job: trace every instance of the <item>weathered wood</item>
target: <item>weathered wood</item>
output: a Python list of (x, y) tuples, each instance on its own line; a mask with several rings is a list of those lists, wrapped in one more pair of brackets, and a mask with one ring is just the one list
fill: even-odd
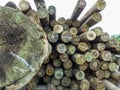
[(106, 2), (103, 0), (99, 0), (88, 10), (80, 20), (82, 26), (82, 24), (95, 12), (99, 12), (103, 10), (106, 6)]
[[(42, 28), (32, 22), (28, 17), (24, 15), (20, 12), (13, 9), (4, 7), (0, 7), (0, 34), (2, 39), (3, 37), (5, 38), (1, 40), (7, 41), (2, 45), (0, 45), (0, 51), (1, 49), (0, 55), (0, 59), (1, 63), (0, 68), (1, 75), (0, 76), (1, 80), (0, 81), (0, 87), (2, 87), (6, 86), (7, 90), (16, 89), (16, 90), (22, 87), (27, 83), (29, 82), (39, 69), (42, 64), (44, 59), (48, 54), (48, 44), (45, 33), (43, 32)], [(14, 82), (16, 83), (13, 83)], [(8, 85), (10, 86), (7, 86)]]
[(46, 75), (51, 76), (54, 74), (54, 68), (52, 64), (48, 64), (45, 71), (46, 73)]
[(81, 90), (89, 90), (90, 88), (90, 84), (88, 80), (86, 79), (84, 79), (80, 82), (80, 86), (79, 84)]
[(17, 10), (19, 10), (19, 9), (15, 3), (10, 1), (8, 2), (7, 2), (5, 6), (13, 8)]
[(60, 80), (55, 78), (56, 77), (52, 77), (51, 82), (54, 86), (59, 86), (60, 84)]
[(118, 71), (114, 72), (111, 74), (111, 77), (119, 82), (120, 82), (120, 72)]
[(69, 77), (65, 77), (65, 75), (62, 79), (61, 83), (62, 85), (67, 87), (68, 86), (71, 84), (71, 79)]
[(97, 78), (93, 77), (92, 76), (89, 80), (91, 87), (96, 90), (105, 90), (105, 86), (102, 81)]
[(74, 45), (70, 44), (68, 46), (67, 44), (67, 49), (66, 53), (69, 55), (73, 55), (76, 51), (76, 47)]
[(76, 79), (79, 80), (83, 80), (85, 77), (85, 73), (82, 71), (78, 69), (74, 69), (73, 73)]
[(68, 59), (66, 63), (65, 61), (63, 64), (63, 67), (66, 69), (70, 69), (71, 68), (73, 64), (71, 60)]
[(106, 80), (101, 81), (105, 84), (106, 90), (120, 90), (120, 88), (119, 88), (107, 80)]
[(86, 5), (86, 4), (85, 0), (78, 0), (76, 5), (73, 11), (71, 18), (73, 21), (77, 19), (84, 9)]
[(53, 28), (53, 31), (57, 33), (62, 33), (63, 32), (63, 28), (62, 25), (57, 24), (57, 26), (56, 24)]
[(54, 59), (52, 62), (54, 67), (60, 67), (62, 64), (61, 60), (58, 58)]
[(31, 11), (31, 7), (29, 2), (25, 0), (21, 0), (19, 3), (19, 6), (23, 12), (23, 13), (27, 13), (30, 9)]
[(84, 24), (86, 24), (90, 27), (91, 27), (96, 24), (100, 22), (102, 19), (102, 15), (99, 13), (93, 13), (93, 15), (92, 15), (86, 20)]
[(100, 27), (96, 27), (90, 30), (94, 31), (97, 37), (101, 36), (103, 32), (103, 29)]
[(55, 6), (52, 5), (48, 7), (48, 11), (50, 22), (52, 20), (56, 20), (56, 10)]
[(75, 53), (72, 58), (72, 59), (77, 65), (81, 65), (86, 62), (85, 57), (84, 55), (77, 53)]
[(100, 69), (100, 61), (98, 60), (92, 60), (89, 65), (89, 68), (94, 71), (96, 71)]
[(80, 41), (80, 39), (78, 35), (72, 35), (72, 38), (70, 42), (75, 45), (78, 45)]
[(56, 68), (54, 73), (54, 77), (57, 79), (62, 79), (62, 78), (64, 74), (63, 69), (61, 68)]
[(96, 39), (96, 35), (95, 32), (91, 31), (86, 31), (88, 32), (85, 32), (79, 35), (81, 41), (92, 41)]

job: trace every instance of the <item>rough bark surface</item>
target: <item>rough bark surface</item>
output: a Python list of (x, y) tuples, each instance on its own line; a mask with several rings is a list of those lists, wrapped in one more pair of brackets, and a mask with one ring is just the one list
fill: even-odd
[(6, 89), (7, 90), (17, 90), (22, 87), (32, 79), (32, 78), (37, 72), (42, 64), (44, 59), (48, 54), (48, 44), (45, 33), (44, 32), (42, 28), (38, 25), (33, 23), (28, 17), (24, 15), (20, 12), (16, 10), (10, 8), (4, 7), (0, 7), (0, 88), (5, 87)]

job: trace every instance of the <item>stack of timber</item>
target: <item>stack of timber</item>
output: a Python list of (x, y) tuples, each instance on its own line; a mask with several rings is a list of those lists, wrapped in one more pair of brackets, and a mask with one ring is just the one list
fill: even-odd
[[(26, 86), (26, 90), (120, 90), (119, 86), (117, 86), (120, 81), (120, 73), (119, 69), (120, 63), (120, 43), (114, 38), (110, 38), (109, 34), (106, 32), (100, 27), (96, 27), (92, 28), (92, 26), (98, 23), (102, 20), (102, 16), (100, 12), (106, 7), (106, 2), (103, 0), (98, 0), (83, 16), (79, 21), (78, 18), (84, 9), (86, 5), (86, 1), (84, 0), (78, 0), (78, 1), (72, 13), (71, 18), (66, 19), (63, 17), (56, 19), (56, 10), (55, 6), (52, 5), (47, 8), (49, 9), (46, 8), (46, 4), (44, 0), (34, 0), (37, 10), (37, 11), (33, 10), (28, 1), (22, 0), (21, 0), (19, 4), (20, 8), (24, 14), (28, 16), (34, 23), (39, 25), (43, 27), (44, 31), (46, 32), (49, 43), (50, 43), (49, 48), (51, 51), (50, 56), (45, 59), (43, 64), (38, 73)], [(6, 4), (6, 6), (11, 7), (15, 9), (19, 9), (13, 4)]]

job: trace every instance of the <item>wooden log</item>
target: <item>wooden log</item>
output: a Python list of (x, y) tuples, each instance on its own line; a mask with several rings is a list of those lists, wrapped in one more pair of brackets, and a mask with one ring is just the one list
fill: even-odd
[(78, 69), (74, 69), (73, 72), (74, 75), (77, 80), (83, 80), (85, 77), (85, 73), (82, 71)]
[(58, 85), (56, 89), (59, 90), (64, 90), (64, 86), (63, 85), (59, 85), (59, 87)]
[(85, 63), (86, 62), (85, 57), (84, 55), (77, 53), (75, 53), (72, 58), (72, 59), (77, 65), (81, 65)]
[(103, 61), (99, 62), (101, 63), (101, 69), (104, 70), (108, 70), (109, 66), (109, 62)]
[(39, 10), (41, 8), (46, 8), (46, 4), (44, 0), (34, 0), (37, 10)]
[(85, 64), (79, 65), (79, 69), (82, 71), (84, 71), (88, 68), (89, 64), (87, 62), (83, 63)]
[(58, 33), (52, 31), (47, 34), (49, 42), (53, 43), (57, 42), (59, 38)]
[(15, 3), (11, 1), (10, 1), (8, 2), (7, 2), (5, 6), (13, 8), (17, 10), (19, 10), (19, 9)]
[(99, 0), (88, 10), (80, 20), (81, 24), (82, 25), (94, 12), (98, 12), (102, 11), (105, 7), (106, 6), (106, 2), (103, 0)]
[[(46, 90), (47, 88), (47, 86), (45, 85), (39, 85), (34, 89), (37, 90)], [(27, 89), (22, 89), (25, 90)], [(54, 90), (54, 89), (53, 88), (53, 90)]]
[(111, 63), (109, 63), (109, 70), (112, 71), (112, 72), (117, 70), (117, 64), (113, 62)]
[(116, 62), (120, 67), (120, 57), (116, 57), (115, 63)]
[(61, 60), (58, 58), (56, 60), (55, 58), (52, 62), (54, 67), (60, 67), (62, 64)]
[(63, 27), (63, 31), (69, 31), (70, 28), (69, 27), (67, 24), (63, 24), (62, 27)]
[(61, 68), (55, 68), (54, 77), (57, 79), (62, 79), (64, 74), (63, 69)]
[(60, 80), (55, 78), (56, 77), (52, 77), (51, 82), (54, 86), (59, 86), (60, 84)]
[(66, 87), (70, 85), (71, 83), (71, 79), (69, 77), (65, 77), (65, 75), (62, 79), (61, 84)]
[(76, 47), (74, 45), (70, 44), (68, 46), (67, 44), (67, 49), (66, 53), (69, 55), (73, 55), (76, 51)]
[(119, 82), (120, 82), (120, 72), (118, 71), (114, 72), (111, 74), (111, 77)]
[(92, 60), (89, 65), (89, 68), (94, 71), (96, 71), (100, 69), (100, 61), (96, 59), (97, 60)]
[(26, 85), (26, 89), (29, 90), (33, 90), (37, 85), (39, 81), (39, 77), (37, 76), (36, 76)]
[(52, 5), (51, 4), (48, 8), (48, 12), (50, 21), (55, 20), (56, 20), (56, 7)]
[(74, 27), (71, 27), (69, 30), (72, 35), (77, 35), (78, 33), (78, 29)]
[(91, 87), (96, 90), (105, 90), (105, 85), (102, 81), (97, 78), (93, 77), (92, 76), (89, 80)]
[(86, 79), (84, 79), (80, 82), (80, 86), (79, 84), (81, 90), (89, 90), (90, 88), (90, 84), (88, 80)]
[(104, 73), (104, 78), (106, 78), (106, 79), (110, 78), (111, 72), (107, 70), (105, 70)]
[(100, 59), (106, 61), (110, 61), (112, 58), (112, 53), (110, 51), (106, 50), (105, 50), (101, 52), (100, 55)]
[(64, 17), (60, 17), (60, 19), (59, 17), (57, 21), (59, 25), (60, 23), (61, 25), (65, 24), (65, 18)]
[(62, 25), (57, 24), (57, 25), (54, 26), (53, 29), (54, 32), (58, 33), (58, 34), (63, 32), (63, 28)]
[(94, 59), (98, 58), (100, 54), (98, 50), (94, 49), (93, 49), (88, 50), (92, 53), (93, 56), (93, 60)]
[(70, 27), (72, 24), (72, 20), (70, 19), (66, 19), (65, 24), (66, 24)]
[(105, 84), (106, 90), (120, 90), (120, 88), (119, 88), (107, 80), (103, 80), (101, 81)]
[(49, 22), (49, 16), (48, 12), (46, 8), (46, 4), (44, 0), (34, 0), (37, 10), (37, 12), (39, 16), (41, 23), (43, 26), (48, 26)]
[(72, 26), (78, 28), (80, 25), (80, 21), (79, 20), (75, 20), (74, 22), (73, 20)]
[(52, 50), (52, 51), (49, 56), (51, 59), (56, 59), (58, 56), (58, 54), (56, 50)]
[(38, 70), (37, 76), (41, 78), (45, 76), (45, 66), (43, 64), (42, 66), (39, 71)]
[(102, 19), (102, 15), (101, 14), (97, 12), (96, 14), (96, 12), (94, 13), (83, 23), (86, 24), (90, 27), (91, 27), (96, 24), (100, 22)]
[[(46, 38), (46, 36), (42, 28), (42, 27), (39, 26), (33, 23), (27, 16), (20, 12), (14, 9), (9, 8), (5, 7), (0, 7), (0, 25), (1, 31), (0, 29), (1, 37), (2, 38), (0, 41), (1, 43), (1, 40), (4, 41), (4, 45), (1, 45), (0, 50), (0, 57), (2, 61), (0, 63), (1, 63), (0, 68), (0, 79), (1, 77), (0, 84), (0, 88), (3, 87), (4, 87), (8, 90), (17, 90), (19, 89), (29, 82), (38, 71), (42, 64), (44, 60), (44, 58), (48, 56), (48, 42)], [(13, 83), (14, 81), (15, 83), (15, 84)], [(10, 74), (13, 73), (15, 74)], [(3, 38), (4, 36), (4, 40)]]
[(27, 13), (30, 9), (31, 11), (31, 7), (29, 2), (25, 0), (21, 0), (19, 3), (19, 6), (23, 12), (23, 13)]
[(70, 87), (71, 87), (71, 90), (80, 90), (79, 85), (76, 83), (77, 82), (72, 80)]
[(70, 42), (74, 45), (78, 45), (80, 41), (80, 39), (78, 35), (72, 35), (72, 38)]
[(68, 54), (64, 53), (60, 55), (59, 56), (62, 62), (67, 62), (69, 58), (68, 59)]
[(78, 33), (80, 34), (81, 33), (87, 32), (89, 30), (89, 26), (86, 24), (81, 25), (78, 29)]
[(48, 64), (45, 71), (46, 73), (46, 75), (51, 76), (54, 74), (54, 68), (52, 64)]
[(117, 80), (116, 80), (112, 78), (108, 78), (107, 80), (113, 84), (116, 85), (117, 84)]
[(72, 61), (68, 59), (67, 62), (65, 62), (63, 63), (63, 67), (66, 69), (70, 69), (73, 65)]
[(90, 44), (85, 42), (80, 42), (77, 47), (78, 47), (78, 50), (83, 52), (87, 51), (90, 47)]
[(93, 56), (92, 53), (88, 52), (86, 52), (85, 55), (85, 59), (87, 62), (91, 62), (93, 60)]
[(86, 4), (85, 0), (78, 0), (76, 5), (73, 11), (71, 16), (71, 20), (73, 20), (73, 21), (77, 19), (84, 9), (86, 5)]
[(46, 59), (45, 57), (43, 64), (48, 64), (50, 62), (50, 58), (48, 56)]
[(85, 32), (79, 35), (81, 41), (92, 41), (96, 39), (96, 35), (95, 32), (91, 31), (86, 31), (88, 32)]
[(43, 78), (43, 81), (47, 84), (48, 82), (49, 84), (51, 80), (51, 76), (49, 76), (45, 75)]
[(105, 50), (106, 46), (104, 43), (95, 43), (91, 45), (92, 47), (93, 48), (99, 50), (97, 51), (101, 51)]
[(106, 48), (109, 49), (119, 47), (119, 43), (117, 39), (113, 38), (109, 39), (109, 40), (106, 44)]
[(108, 42), (109, 40), (109, 34), (105, 32), (104, 31), (100, 37), (96, 37), (98, 38), (94, 41), (99, 42)]
[(72, 68), (70, 69), (64, 70), (64, 73), (66, 77), (72, 77), (73, 75), (73, 69)]
[(58, 24), (56, 20), (51, 20), (50, 22), (50, 26), (53, 27)]
[(101, 36), (103, 32), (103, 29), (100, 27), (96, 27), (90, 30), (93, 31), (94, 31), (97, 37)]
[(97, 70), (99, 71), (95, 71), (97, 72), (95, 73), (98, 79), (100, 79), (100, 80), (104, 78), (105, 75), (103, 74), (105, 74), (103, 70)]
[(61, 40), (65, 43), (67, 43), (71, 41), (72, 37), (71, 33), (68, 31), (63, 31), (61, 35)]
[(52, 83), (48, 83), (47, 86), (47, 90), (56, 90), (56, 88)]
[(59, 44), (57, 44), (56, 49), (58, 53), (62, 54), (66, 52), (67, 50), (67, 48), (65, 44), (61, 43)]

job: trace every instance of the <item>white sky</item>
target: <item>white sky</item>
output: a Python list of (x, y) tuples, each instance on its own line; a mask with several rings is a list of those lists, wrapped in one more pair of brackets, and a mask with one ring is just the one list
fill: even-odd
[[(118, 29), (120, 29), (119, 24), (120, 26), (120, 10), (119, 12), (120, 6), (120, 0), (105, 0), (107, 4), (106, 8), (101, 12), (103, 17), (102, 21), (98, 24), (93, 27), (97, 26), (101, 26), (104, 30), (104, 31), (109, 33), (111, 35), (116, 34), (120, 34), (120, 30)], [(44, 0), (46, 1), (46, 5), (48, 6), (50, 5), (54, 5), (56, 7), (57, 11), (57, 18), (60, 17), (64, 16), (65, 18), (69, 18), (71, 15), (77, 1), (78, 0)], [(85, 9), (83, 13), (81, 14), (79, 18), (84, 15), (84, 13), (98, 0), (86, 0), (87, 4)], [(20, 0), (0, 0), (0, 5), (3, 6), (9, 1), (12, 1), (18, 5), (18, 4)], [(26, 0), (29, 1), (33, 9), (36, 9), (33, 1), (35, 0)]]

